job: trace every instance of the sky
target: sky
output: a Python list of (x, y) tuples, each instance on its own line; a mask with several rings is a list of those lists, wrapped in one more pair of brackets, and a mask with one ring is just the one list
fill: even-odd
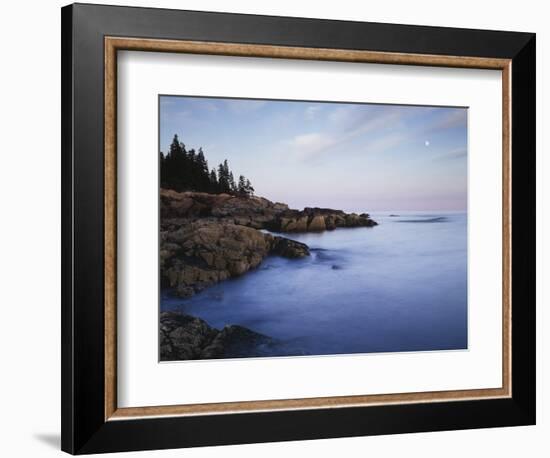
[(290, 101), (173, 96), (160, 96), (160, 150), (166, 153), (175, 133), (188, 149), (202, 147), (211, 169), (226, 159), (237, 178), (241, 173), (251, 180), (257, 195), (300, 209), (306, 206), (318, 206), (359, 212), (396, 210), (465, 211), (467, 203), (467, 108), (343, 103), (307, 101)]

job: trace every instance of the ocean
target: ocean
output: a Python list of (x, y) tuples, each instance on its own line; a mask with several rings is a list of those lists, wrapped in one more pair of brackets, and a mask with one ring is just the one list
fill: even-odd
[(219, 283), (188, 299), (177, 298), (164, 290), (161, 295), (161, 310), (175, 310), (204, 319), (211, 326), (220, 329), (226, 325), (237, 324), (274, 338), (278, 343), (271, 356), (350, 354), (382, 352), (427, 351), (466, 349), (468, 345), (467, 268), (467, 213), (433, 212), (391, 212), (369, 213), (379, 225), (372, 228), (341, 228), (320, 233), (286, 234), (281, 235), (307, 244), (311, 250), (311, 257), (293, 260), (270, 255), (257, 269), (238, 278)]

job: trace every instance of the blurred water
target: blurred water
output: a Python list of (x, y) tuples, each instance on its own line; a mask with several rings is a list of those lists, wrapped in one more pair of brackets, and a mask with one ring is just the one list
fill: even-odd
[(467, 349), (467, 222), (465, 213), (400, 213), (396, 216), (388, 216), (393, 212), (370, 214), (380, 225), (373, 228), (338, 229), (330, 232), (284, 235), (308, 244), (312, 254), (309, 258), (292, 260), (276, 257), (268, 257), (259, 268), (239, 278), (220, 283), (189, 299), (174, 298), (165, 290), (161, 299), (161, 310), (177, 310), (205, 319), (212, 327), (221, 328), (227, 324), (239, 324), (277, 339), (281, 342), (274, 355), (308, 355), (458, 349)]

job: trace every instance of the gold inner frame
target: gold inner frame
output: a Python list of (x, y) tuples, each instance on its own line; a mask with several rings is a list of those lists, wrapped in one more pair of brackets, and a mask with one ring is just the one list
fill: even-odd
[[(511, 397), (511, 228), (511, 60), (490, 58), (412, 54), (350, 50), (207, 42), (111, 37), (105, 37), (104, 124), (104, 205), (105, 227), (104, 231), (105, 347), (105, 385), (104, 408), (106, 421), (132, 419), (155, 416), (172, 416), (239, 413), (263, 411), (350, 407), (375, 405), (470, 400)], [(503, 259), (502, 318), (502, 387), (498, 388), (368, 395), (362, 395), (273, 400), (117, 408), (117, 320), (116, 306), (117, 298), (116, 264), (117, 230), (117, 71), (117, 50), (254, 57), (409, 65), (437, 66), (501, 70), (502, 74), (502, 222), (503, 237), (502, 252)]]

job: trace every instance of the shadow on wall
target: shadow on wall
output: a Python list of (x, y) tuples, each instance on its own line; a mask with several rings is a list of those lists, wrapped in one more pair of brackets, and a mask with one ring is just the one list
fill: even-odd
[(61, 448), (61, 438), (59, 433), (38, 433), (34, 434), (34, 438), (46, 445), (55, 449), (60, 450)]

